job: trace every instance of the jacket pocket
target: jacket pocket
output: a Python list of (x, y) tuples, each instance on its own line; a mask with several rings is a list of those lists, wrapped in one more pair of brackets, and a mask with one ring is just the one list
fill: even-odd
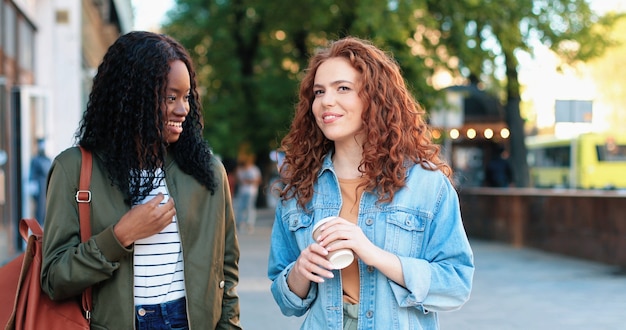
[(412, 257), (419, 257), (423, 243), (426, 224), (426, 219), (422, 218), (417, 215), (404, 212), (396, 212), (386, 217), (386, 229), (385, 250), (401, 256)]
[(287, 222), (288, 230), (293, 233), (293, 235), (296, 239), (298, 245), (301, 250), (305, 248), (313, 242), (311, 235), (312, 217), (305, 214), (301, 214), (295, 213), (288, 216), (286, 220)]

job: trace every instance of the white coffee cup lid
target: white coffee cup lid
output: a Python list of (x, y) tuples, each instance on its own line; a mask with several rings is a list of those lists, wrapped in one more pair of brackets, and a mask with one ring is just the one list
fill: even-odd
[(325, 223), (326, 223), (338, 217), (334, 216), (329, 216), (331, 217), (327, 217), (320, 220), (313, 226), (313, 232), (315, 232), (315, 230)]
[(342, 250), (338, 251), (331, 257), (330, 261), (336, 268), (337, 269), (342, 269), (348, 266), (353, 262), (354, 258), (353, 252), (347, 249), (346, 250)]

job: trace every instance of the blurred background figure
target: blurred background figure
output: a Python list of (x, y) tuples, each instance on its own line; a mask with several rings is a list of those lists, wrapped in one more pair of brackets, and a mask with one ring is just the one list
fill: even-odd
[(511, 165), (508, 159), (508, 153), (504, 147), (498, 144), (496, 144), (493, 149), (492, 158), (488, 163), (485, 169), (485, 185), (489, 187), (509, 187), (513, 181), (513, 174)]
[(29, 187), (30, 193), (34, 200), (35, 210), (34, 216), (43, 227), (44, 217), (45, 219), (46, 195), (46, 185), (47, 177), (51, 164), (51, 160), (45, 153), (45, 139), (37, 139), (37, 153), (30, 162)]
[(256, 202), (258, 194), (259, 186), (262, 180), (261, 171), (255, 164), (255, 157), (251, 154), (243, 154), (240, 158), (236, 172), (237, 184), (235, 198), (235, 213), (238, 229), (241, 230), (245, 224), (248, 233), (253, 233), (256, 220)]
[(271, 169), (269, 176), (269, 180), (266, 191), (267, 203), (267, 208), (274, 209), (277, 205), (279, 198), (280, 187), (281, 185), (279, 177), (279, 171), (282, 164), (284, 160), (285, 156), (284, 152), (279, 150), (272, 150), (269, 155), (269, 158), (272, 164)]

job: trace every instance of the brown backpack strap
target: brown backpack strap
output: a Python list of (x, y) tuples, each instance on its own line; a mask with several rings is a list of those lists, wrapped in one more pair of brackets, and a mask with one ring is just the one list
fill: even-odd
[[(92, 153), (80, 146), (79, 147), (82, 155), (81, 170), (79, 182), (79, 189), (76, 194), (76, 200), (78, 204), (79, 212), (81, 242), (86, 242), (91, 236), (91, 226), (90, 215), (91, 195), (90, 186), (92, 171)], [(92, 288), (88, 286), (83, 293), (82, 298), (82, 306), (87, 320), (90, 321), (92, 308)]]
[(91, 152), (87, 151), (83, 147), (79, 147), (81, 151), (82, 155), (81, 170), (79, 184), (79, 189), (76, 195), (76, 200), (78, 204), (79, 211), (80, 227), (81, 241), (84, 242), (88, 240), (91, 236), (90, 209), (91, 197), (90, 185), (92, 170), (92, 156)]

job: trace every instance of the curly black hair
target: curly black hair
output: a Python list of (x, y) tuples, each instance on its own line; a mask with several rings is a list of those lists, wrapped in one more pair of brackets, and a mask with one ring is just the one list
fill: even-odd
[[(135, 203), (147, 196), (154, 187), (155, 170), (162, 167), (165, 162), (166, 152), (170, 154), (184, 172), (190, 174), (214, 194), (216, 186), (213, 170), (210, 165), (212, 154), (210, 147), (202, 135), (203, 120), (193, 66), (189, 54), (181, 44), (169, 36), (143, 31), (134, 31), (120, 37), (109, 48), (98, 68), (88, 102), (76, 136), (79, 145), (102, 156), (110, 179), (125, 195), (127, 203)], [(178, 141), (169, 145), (163, 137), (165, 119), (161, 110), (166, 101), (166, 92), (170, 62), (180, 59), (186, 66), (190, 75), (191, 94), (189, 100), (189, 112), (183, 124), (183, 131)]]

